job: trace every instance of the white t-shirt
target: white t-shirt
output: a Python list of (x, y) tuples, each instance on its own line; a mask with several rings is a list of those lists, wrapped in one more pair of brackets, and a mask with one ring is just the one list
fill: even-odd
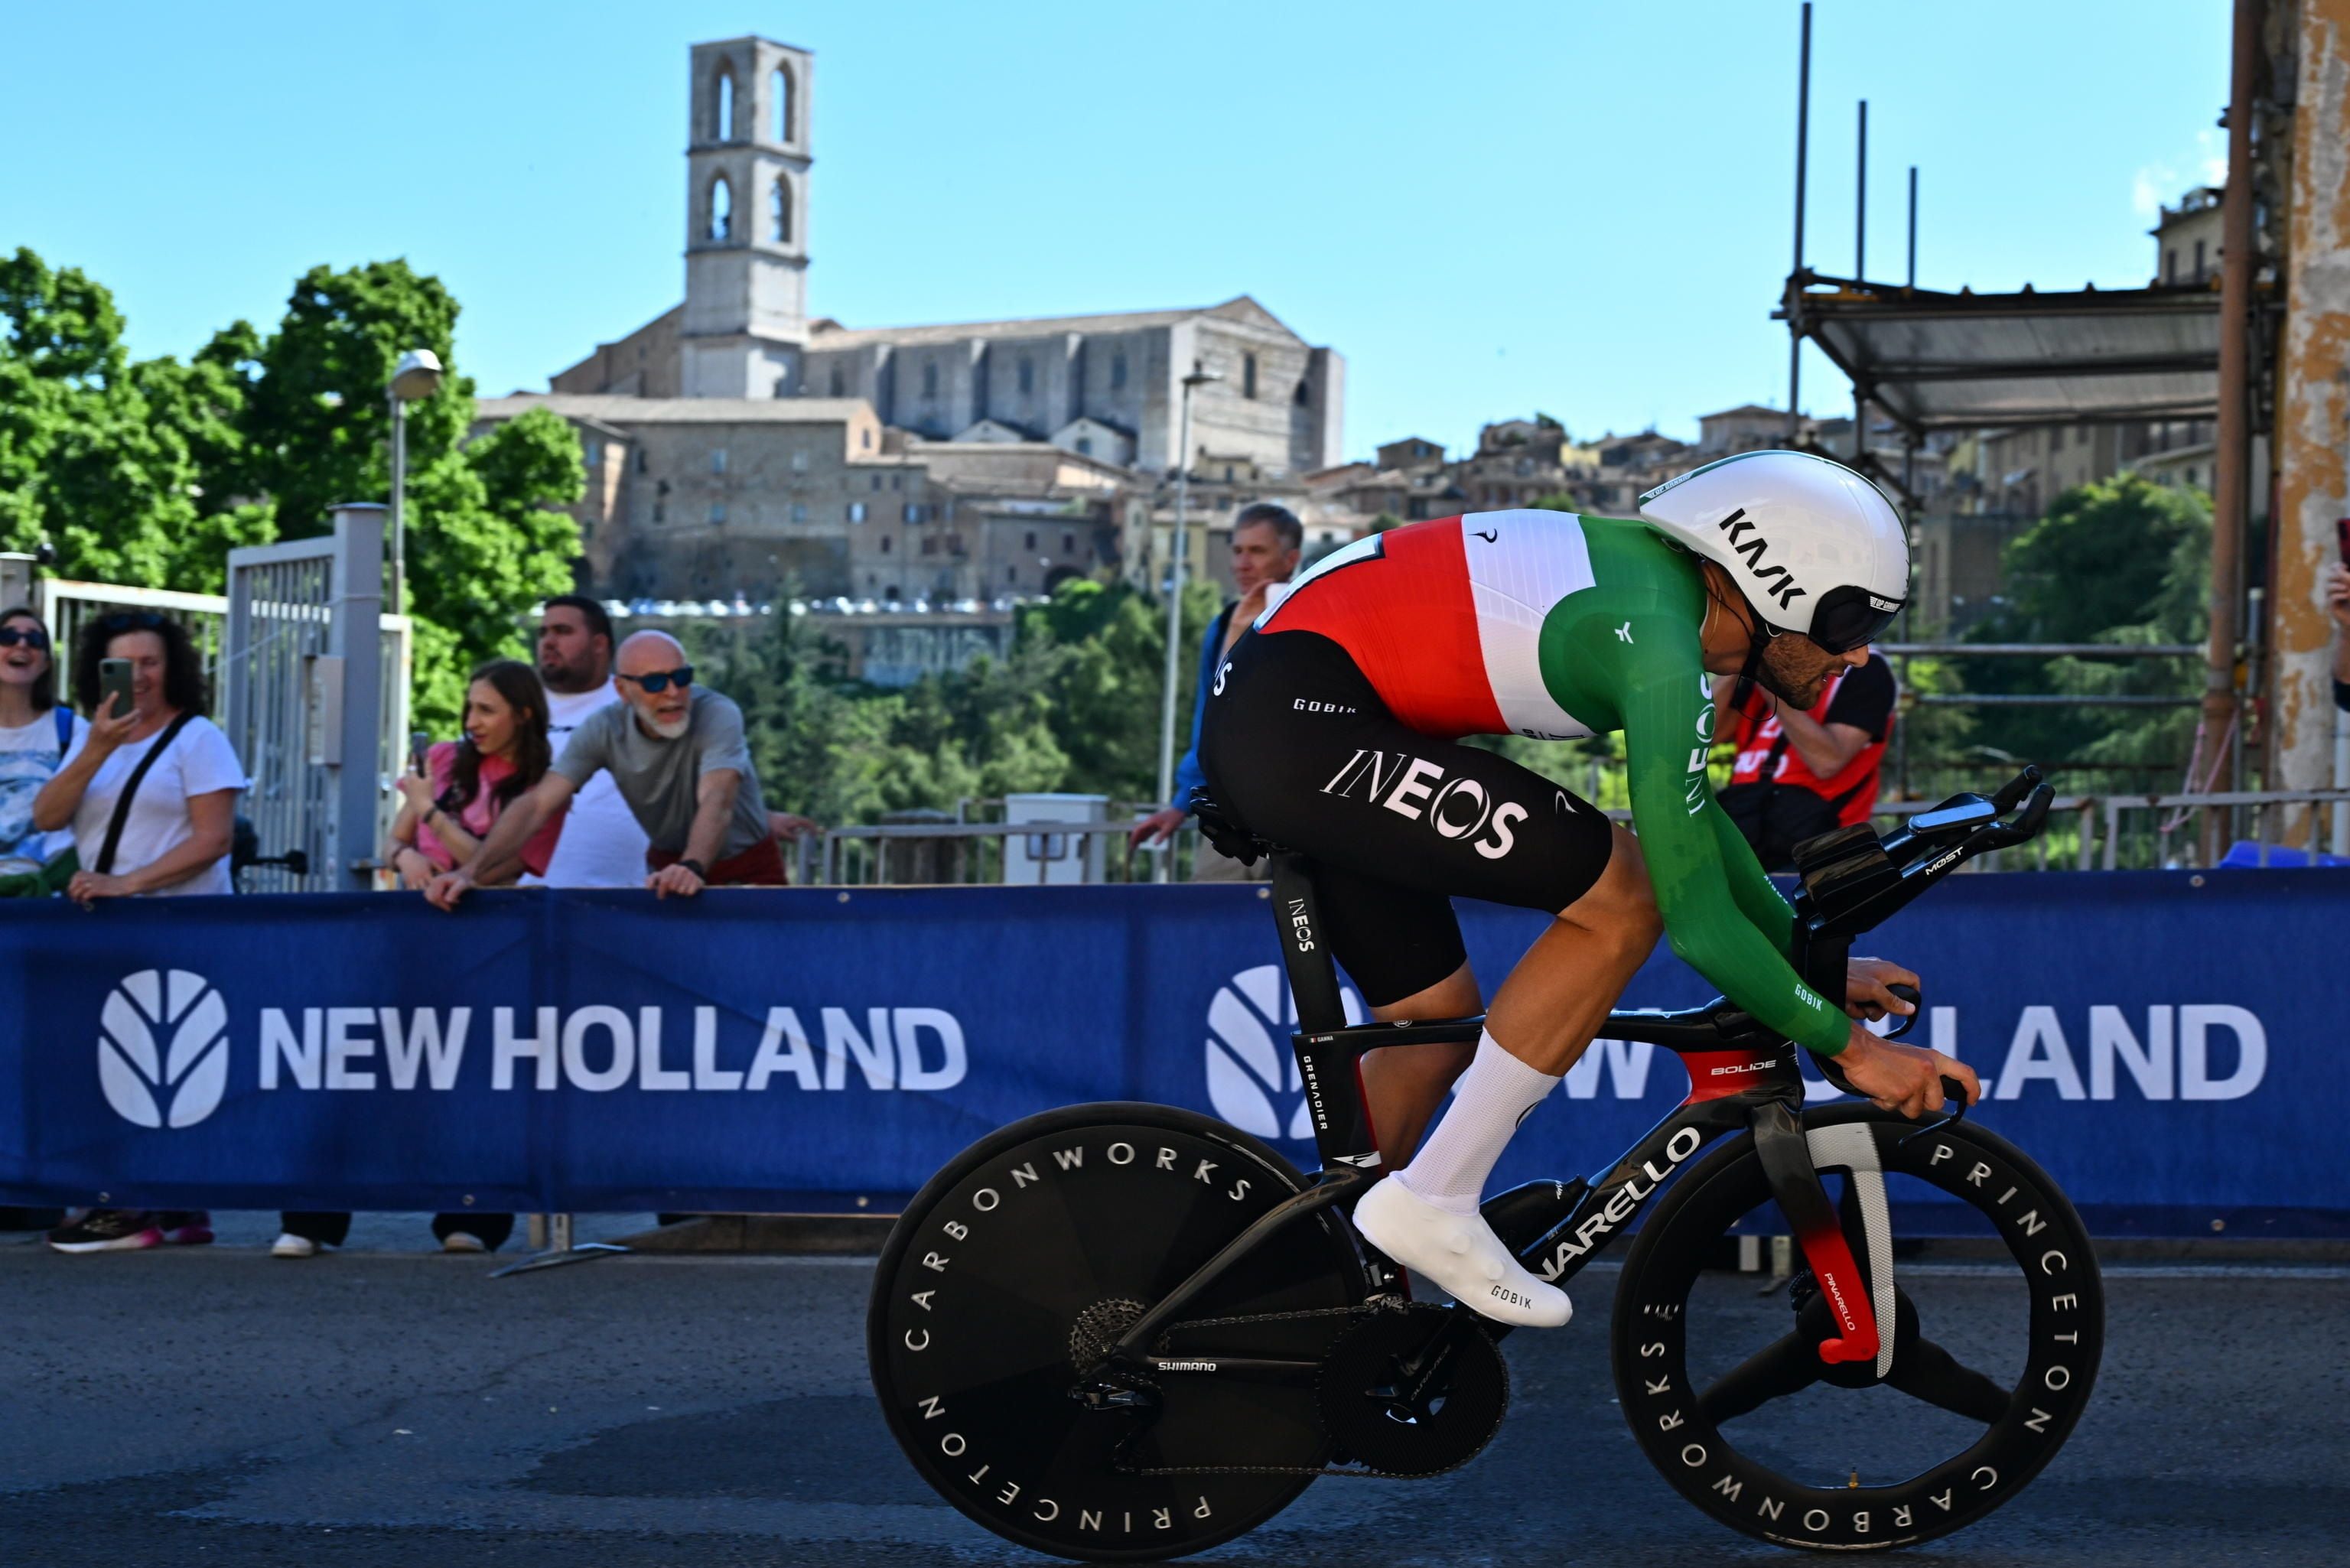
[[(646, 880), (648, 838), (621, 797), (615, 778), (608, 772), (598, 772), (572, 799), (546, 876), (520, 877), (521, 885), (567, 888), (641, 888)], [(597, 690), (577, 693), (548, 692), (549, 736), (553, 755), (560, 757), (577, 726), (593, 712), (621, 700), (616, 685), (609, 681)]]
[[(69, 830), (43, 834), (33, 829), (32, 805), (40, 790), (62, 765), (57, 718), (62, 708), (38, 713), (28, 724), (16, 728), (0, 728), (0, 860), (47, 861), (73, 845)], [(68, 714), (71, 740), (78, 741), (88, 727), (78, 716)]]
[[(192, 838), (194, 831), (187, 802), (192, 797), (225, 790), (243, 792), (249, 784), (227, 736), (207, 718), (192, 718), (148, 772), (132, 802), (110, 871), (126, 876), (155, 862)], [(73, 816), (72, 832), (82, 869), (95, 872), (120, 794), (143, 757), (162, 739), (164, 730), (144, 741), (120, 746), (99, 767)], [(152, 890), (149, 896), (225, 895), (234, 891), (226, 853), (182, 882)], [(77, 734), (68, 761), (84, 750), (87, 728)]]

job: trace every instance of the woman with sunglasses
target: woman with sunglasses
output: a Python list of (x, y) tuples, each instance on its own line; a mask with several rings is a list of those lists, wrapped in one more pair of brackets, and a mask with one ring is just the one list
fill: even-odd
[[(1711, 675), (1731, 675), (1808, 709), (1835, 671), (1857, 666), (1908, 592), (1907, 532), (1888, 500), (1853, 470), (1804, 453), (1737, 453), (1644, 494), (1636, 518), (1608, 518), (1536, 510), (1478, 514), (1396, 528), (1327, 556), (1256, 619), (1215, 672), (1202, 722), (1201, 759), (1219, 817), (1314, 859), (1327, 929), (1316, 930), (1380, 1021), (1486, 1015), (1474, 1047), (1370, 1053), (1361, 1069), (1388, 1176), (1363, 1195), (1353, 1218), (1365, 1237), (1484, 1315), (1527, 1327), (1565, 1323), (1566, 1296), (1523, 1268), (1479, 1213), (1484, 1185), (1510, 1137), (1578, 1059), (1661, 933), (1698, 972), (1781, 1037), (1828, 1056), (1876, 1103), (1914, 1114), (1940, 1107), (1944, 1074), (1973, 1087), (1971, 1074), (1944, 1055), (1877, 1039), (1859, 1020), (1911, 1008), (1888, 988), (1917, 977), (1880, 960), (1855, 960), (1833, 1000), (1796, 972), (1793, 913), (1712, 796), (1707, 761), (1716, 725)], [(1622, 732), (1638, 836), (1547, 778), (1461, 737), (1503, 734), (1556, 740)], [(1545, 912), (1554, 919), (1485, 1007), (1450, 902), (1462, 894)]]
[(0, 610), (0, 895), (42, 896), (60, 890), (74, 867), (70, 833), (37, 829), (34, 822), (34, 802), (88, 726), (58, 701), (53, 640), (39, 615), (27, 606)]

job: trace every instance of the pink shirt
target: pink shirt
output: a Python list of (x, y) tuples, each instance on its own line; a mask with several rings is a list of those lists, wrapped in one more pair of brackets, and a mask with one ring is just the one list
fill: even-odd
[[(514, 764), (494, 755), (482, 758), (475, 797), (455, 815), (465, 831), (477, 839), (485, 837), (500, 814), (501, 805), (495, 797), (495, 786), (515, 774)], [(562, 830), (563, 818), (559, 815), (546, 824), (525, 845), (521, 852), (523, 866), (532, 875), (544, 875)], [(427, 771), (436, 799), (447, 792), (453, 774), (459, 743), (446, 741), (432, 746), (426, 754)], [(417, 826), (416, 846), (439, 870), (454, 869), (457, 861), (450, 848), (421, 820)]]

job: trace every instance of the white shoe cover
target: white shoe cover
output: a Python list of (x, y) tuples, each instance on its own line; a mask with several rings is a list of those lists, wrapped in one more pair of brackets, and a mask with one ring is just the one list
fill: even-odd
[(1523, 1327), (1559, 1327), (1570, 1321), (1573, 1308), (1565, 1292), (1535, 1277), (1520, 1264), (1481, 1216), (1461, 1216), (1428, 1202), (1391, 1175), (1374, 1185), (1357, 1204), (1353, 1220), (1362, 1235), (1394, 1261), (1425, 1275), (1469, 1308), (1497, 1322)]

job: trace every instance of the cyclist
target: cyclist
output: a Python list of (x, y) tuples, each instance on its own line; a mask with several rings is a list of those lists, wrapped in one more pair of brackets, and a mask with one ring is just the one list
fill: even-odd
[[(1232, 820), (1315, 861), (1328, 947), (1381, 1021), (1465, 1016), (1481, 1003), (1449, 898), (1465, 894), (1556, 916), (1496, 992), (1474, 1051), (1420, 1047), (1364, 1058), (1365, 1092), (1392, 1172), (1363, 1195), (1354, 1218), (1367, 1240), (1490, 1318), (1554, 1327), (1571, 1315), (1565, 1293), (1524, 1271), (1477, 1212), (1485, 1180), (1515, 1128), (1579, 1057), (1662, 931), (1678, 954), (1752, 1017), (1838, 1065), (1875, 1104), (1915, 1115), (1941, 1108), (1944, 1074), (1980, 1093), (1972, 1072), (1946, 1055), (1877, 1039), (1857, 1021), (1911, 1010), (1887, 989), (1917, 976), (1877, 959), (1851, 961), (1845, 1015), (1794, 972), (1793, 914), (1712, 796), (1705, 767), (1715, 722), (1710, 675), (1734, 675), (1807, 710), (1833, 672), (1860, 663), (1908, 591), (1907, 535), (1890, 502), (1856, 472), (1807, 453), (1758, 451), (1705, 465), (1642, 495), (1637, 521), (1528, 510), (1479, 514), (1409, 525), (1357, 541), (1320, 561), (1260, 616), (1219, 668), (1203, 722), (1201, 759), (1215, 802)], [(1638, 838), (1565, 788), (1460, 736), (1508, 733), (1560, 739), (1623, 731)], [(1418, 1150), (1420, 1133), (1457, 1077), (1454, 1101)]]

